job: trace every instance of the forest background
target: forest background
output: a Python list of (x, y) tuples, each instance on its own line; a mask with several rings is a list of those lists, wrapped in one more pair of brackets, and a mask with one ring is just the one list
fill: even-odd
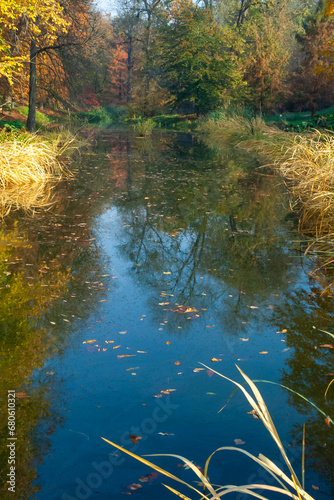
[(77, 112), (105, 108), (118, 112), (123, 107), (130, 111), (130, 116), (150, 116), (173, 113), (200, 115), (215, 109), (232, 105), (243, 106), (255, 114), (266, 115), (274, 113), (310, 111), (312, 116), (319, 110), (331, 107), (334, 103), (334, 31), (333, 2), (329, 0), (200, 0), (119, 0), (114, 15), (101, 12), (91, 0), (0, 0), (0, 97), (3, 108), (19, 104), (28, 105), (27, 129), (34, 132), (36, 125), (36, 108)]

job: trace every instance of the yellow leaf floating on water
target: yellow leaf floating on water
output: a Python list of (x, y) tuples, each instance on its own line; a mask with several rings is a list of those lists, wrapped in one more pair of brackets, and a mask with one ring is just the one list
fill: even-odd
[(268, 354), (268, 351), (260, 351), (259, 354)]
[(136, 355), (128, 355), (124, 354), (126, 355), (117, 355), (117, 359), (118, 358), (130, 357), (134, 356)]
[(222, 361), (222, 357), (221, 359), (213, 358), (212, 357), (211, 362), (218, 362)]
[(83, 344), (88, 343), (88, 344), (93, 343), (97, 341), (96, 339), (92, 339), (94, 340), (83, 341)]
[(163, 274), (168, 275), (172, 274), (170, 273), (172, 272), (163, 272)]
[(117, 349), (121, 347), (121, 345), (116, 345), (118, 346), (113, 346), (113, 349)]

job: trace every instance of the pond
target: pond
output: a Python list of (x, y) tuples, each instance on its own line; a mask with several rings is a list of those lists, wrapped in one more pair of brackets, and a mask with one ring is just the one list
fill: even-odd
[[(218, 447), (233, 446), (257, 455), (261, 453), (281, 465), (279, 453), (266, 428), (250, 413), (251, 407), (240, 390), (229, 399), (236, 386), (214, 373), (212, 369), (242, 383), (236, 364), (253, 380), (268, 380), (281, 384), (309, 398), (324, 411), (324, 416), (295, 393), (276, 385), (258, 383), (293, 466), (301, 478), (303, 424), (306, 423), (306, 490), (316, 498), (332, 498), (334, 438), (326, 415), (333, 415), (334, 385), (324, 394), (333, 376), (333, 339), (322, 330), (333, 332), (333, 299), (329, 293), (322, 293), (325, 279), (312, 273), (317, 265), (300, 254), (295, 221), (290, 212), (288, 198), (280, 180), (268, 170), (259, 168), (255, 158), (241, 151), (211, 149), (191, 134), (168, 134), (139, 140), (124, 132), (104, 131), (73, 167), (76, 177), (54, 188), (54, 205), (32, 216), (13, 212), (2, 222), (0, 238), (0, 358), (3, 395), (1, 403), (2, 435), (1, 471), (3, 498), (48, 500), (124, 498), (124, 494), (147, 500), (176, 498), (162, 483), (177, 487), (173, 482), (107, 444), (101, 436), (141, 455), (162, 453), (181, 455), (203, 468), (207, 457)], [(255, 462), (235, 450), (216, 453), (208, 472), (213, 484), (273, 483), (271, 478)], [(7, 390), (16, 390), (16, 493), (7, 492), (8, 457)], [(196, 476), (184, 466), (180, 458), (152, 457), (152, 461), (195, 486)], [(234, 493), (231, 498), (244, 499), (248, 496)], [(270, 499), (279, 498), (269, 492), (261, 492)]]

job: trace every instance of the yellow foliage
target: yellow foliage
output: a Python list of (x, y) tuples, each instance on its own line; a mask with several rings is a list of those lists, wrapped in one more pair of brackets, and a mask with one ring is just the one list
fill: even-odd
[(0, 0), (0, 76), (6, 77), (11, 85), (13, 82), (13, 78), (22, 68), (23, 62), (28, 60), (29, 54), (29, 43), (20, 47), (21, 51), (21, 56), (12, 56), (11, 51), (11, 46), (4, 33), (8, 35), (13, 32), (18, 32), (19, 23), (23, 16), (29, 33), (30, 37), (37, 37), (43, 44), (50, 45), (55, 41), (59, 32), (67, 32), (69, 25), (64, 15), (62, 6), (55, 0)]

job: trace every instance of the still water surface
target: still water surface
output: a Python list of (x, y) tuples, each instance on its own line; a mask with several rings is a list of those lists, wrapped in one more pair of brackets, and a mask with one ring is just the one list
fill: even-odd
[[(2, 223), (0, 247), (0, 338), (3, 397), (1, 419), (5, 426), (6, 391), (17, 390), (17, 461), (16, 494), (4, 491), (2, 498), (49, 500), (124, 498), (123, 493), (140, 499), (175, 498), (161, 483), (172, 484), (133, 459), (126, 457), (101, 440), (101, 435), (139, 454), (170, 453), (182, 455), (203, 468), (208, 455), (220, 446), (238, 446), (256, 455), (262, 453), (279, 463), (279, 455), (263, 424), (248, 413), (251, 409), (239, 390), (219, 414), (235, 386), (199, 365), (199, 361), (229, 377), (241, 381), (236, 364), (252, 378), (276, 381), (305, 395), (333, 416), (333, 391), (324, 401), (324, 393), (333, 372), (333, 350), (320, 345), (331, 344), (331, 338), (318, 329), (333, 331), (333, 298), (322, 293), (322, 282), (310, 274), (315, 266), (298, 253), (294, 222), (289, 211), (287, 198), (278, 178), (257, 167), (256, 162), (243, 152), (212, 150), (188, 134), (174, 134), (141, 141), (123, 133), (105, 132), (98, 137), (95, 148), (82, 154), (76, 169), (76, 178), (55, 188), (55, 206), (34, 216), (12, 214)], [(301, 471), (302, 424), (306, 421), (306, 488), (316, 499), (332, 498), (334, 431), (305, 401), (279, 387), (261, 383), (260, 387), (296, 471)], [(225, 451), (217, 454), (208, 473), (213, 484), (271, 483), (254, 462), (239, 453)], [(154, 461), (188, 482), (195, 481), (195, 476), (181, 465), (180, 459), (154, 457)], [(1, 460), (1, 478), (7, 474), (7, 451), (4, 447)], [(7, 429), (3, 426), (2, 443), (6, 441)]]

